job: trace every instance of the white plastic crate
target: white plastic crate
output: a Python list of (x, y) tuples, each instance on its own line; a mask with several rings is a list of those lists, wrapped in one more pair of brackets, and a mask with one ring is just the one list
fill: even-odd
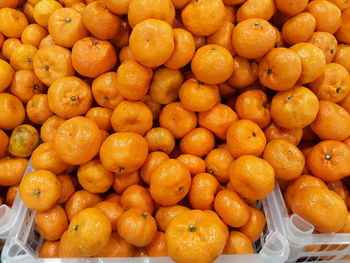
[(279, 186), (277, 185), (272, 195), (274, 200), (276, 201), (280, 211), (279, 212), (280, 219), (283, 223), (287, 239), (290, 246), (290, 253), (287, 262), (339, 262), (350, 262), (350, 234), (313, 234), (314, 230), (314, 226), (295, 214), (289, 215)]
[[(136, 258), (85, 258), (59, 259), (43, 259), (37, 258), (37, 253), (43, 240), (35, 230), (34, 225), (34, 220), (35, 212), (26, 208), (18, 196), (15, 198), (20, 200), (19, 219), (16, 223), (16, 225), (10, 232), (3, 249), (1, 259), (2, 263), (15, 263), (20, 262), (31, 263), (50, 262), (68, 263), (85, 262), (92, 263), (96, 262), (103, 263), (168, 263), (174, 262), (168, 257)], [(265, 213), (267, 224), (263, 233), (258, 241), (254, 245), (257, 254), (243, 255), (222, 255), (214, 263), (230, 263), (234, 262), (257, 263), (282, 263), (288, 258), (289, 252), (288, 242), (285, 237), (286, 236), (281, 218), (276, 212), (278, 212), (277, 204), (275, 199), (275, 195), (271, 194), (259, 203)], [(32, 168), (28, 167), (26, 173), (31, 172)]]

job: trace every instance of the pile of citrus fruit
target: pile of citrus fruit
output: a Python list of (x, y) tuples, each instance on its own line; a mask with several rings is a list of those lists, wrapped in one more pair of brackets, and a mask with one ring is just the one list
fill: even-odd
[[(37, 211), (35, 218), (36, 230), (46, 239), (39, 250), (39, 257), (106, 257), (169, 256), (177, 262), (211, 262), (221, 254), (254, 254), (253, 244), (264, 231), (266, 220), (257, 203), (274, 190), (276, 178), (282, 188), (288, 208), (314, 225), (319, 233), (350, 232), (350, 201), (347, 178), (350, 172), (350, 0), (342, 0), (42, 0), (0, 0), (0, 183), (3, 202), (11, 206), (18, 190), (26, 207)], [(21, 179), (30, 158), (35, 171)]]

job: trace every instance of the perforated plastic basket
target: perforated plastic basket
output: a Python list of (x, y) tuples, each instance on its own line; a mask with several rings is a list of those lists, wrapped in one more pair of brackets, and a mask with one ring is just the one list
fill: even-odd
[(295, 214), (289, 216), (282, 194), (278, 185), (277, 185), (272, 195), (280, 210), (278, 214), (280, 218), (278, 221), (282, 221), (290, 247), (290, 253), (287, 262), (313, 262), (317, 261), (324, 262), (350, 262), (350, 234), (313, 234), (314, 230), (314, 226)]
[[(34, 225), (34, 220), (35, 212), (27, 209), (21, 201), (19, 195), (15, 198), (20, 201), (19, 215), (19, 219), (16, 223), (15, 227), (11, 230), (4, 246), (1, 257), (2, 263), (33, 262), (37, 263), (42, 262), (58, 262), (62, 263), (79, 262), (103, 262), (107, 263), (111, 262), (122, 263), (168, 263), (173, 262), (169, 257), (147, 258), (98, 258), (50, 259), (41, 259), (37, 258), (37, 253), (43, 240), (35, 230)], [(263, 208), (266, 216), (267, 225), (259, 240), (254, 245), (255, 249), (257, 253), (249, 255), (227, 255), (221, 256), (214, 262), (219, 263), (239, 262), (252, 263), (282, 263), (288, 258), (289, 252), (289, 247), (285, 235), (283, 224), (280, 216), (275, 212), (279, 210), (276, 207), (277, 204), (273, 193), (260, 202), (259, 206)], [(32, 168), (29, 166), (26, 172), (31, 172)]]

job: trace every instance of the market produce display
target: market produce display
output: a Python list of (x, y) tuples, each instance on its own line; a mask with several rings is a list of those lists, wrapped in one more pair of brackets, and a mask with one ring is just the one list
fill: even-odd
[[(37, 257), (169, 257), (179, 263), (210, 263), (223, 254), (248, 254), (259, 253), (255, 244), (264, 233), (267, 221), (259, 203), (274, 190), (276, 182), (280, 185), (289, 213), (298, 215), (313, 225), (316, 233), (350, 233), (350, 73), (350, 0), (60, 0), (0, 0), (0, 204), (12, 205), (17, 193), (28, 208), (35, 211), (35, 229), (44, 239)], [(22, 177), (30, 160), (35, 171)]]

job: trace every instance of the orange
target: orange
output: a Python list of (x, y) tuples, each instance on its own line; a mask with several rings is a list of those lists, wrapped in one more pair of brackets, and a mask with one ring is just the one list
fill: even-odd
[(70, 7), (75, 10), (79, 12), (81, 14), (82, 14), (84, 9), (86, 6), (87, 5), (83, 2), (77, 2), (73, 4), (70, 6)]
[(114, 175), (114, 179), (112, 187), (118, 193), (122, 193), (125, 189), (131, 185), (138, 184), (140, 184), (142, 181), (139, 170), (136, 170), (136, 171), (124, 174), (116, 173)]
[(128, 21), (131, 27), (135, 27), (139, 23), (145, 20), (150, 18), (162, 20), (166, 22), (170, 25), (172, 25), (175, 17), (175, 9), (171, 0), (130, 0), (128, 10)]
[(273, 167), (266, 161), (255, 156), (250, 155), (246, 155), (240, 157), (231, 164), (230, 171), (230, 182), (233, 189), (235, 191), (242, 196), (249, 199), (254, 200), (258, 200), (262, 199), (268, 195), (274, 189), (274, 185), (275, 175)]
[(318, 177), (327, 182), (335, 181), (343, 178), (347, 176), (350, 172), (350, 165), (345, 161), (350, 155), (350, 149), (346, 145), (342, 143), (337, 141), (325, 140), (315, 145), (311, 150), (307, 159), (307, 163), (308, 167), (314, 176)]
[(302, 86), (297, 86), (285, 91), (280, 91), (276, 93), (272, 100), (271, 105), (271, 115), (274, 122), (278, 125), (284, 128), (291, 129), (299, 128), (303, 128), (312, 123), (316, 119), (317, 113), (319, 109), (319, 102), (316, 96), (313, 92), (306, 88)]
[(68, 226), (68, 220), (64, 209), (60, 205), (56, 205), (48, 210), (36, 213), (34, 218), (35, 226), (39, 233), (45, 240), (50, 241), (55, 241), (61, 238), (62, 234), (67, 230)]
[(118, 1), (106, 0), (101, 1), (107, 6), (109, 10), (116, 14), (127, 14), (128, 12), (128, 8), (130, 0), (124, 0)]
[(33, 123), (38, 124), (43, 124), (47, 119), (53, 115), (54, 115), (50, 108), (49, 107), (48, 100), (48, 96), (45, 94), (36, 94), (28, 101), (26, 109), (27, 116), (29, 120)]
[(154, 101), (152, 97), (150, 95), (146, 95), (141, 101), (146, 104), (147, 107), (151, 110), (153, 117), (153, 121), (155, 122), (159, 120), (159, 117), (161, 109), (161, 104), (158, 103)]
[(278, 140), (272, 140), (266, 145), (263, 157), (273, 168), (277, 179), (287, 180), (291, 180), (296, 178), (302, 174), (305, 163), (305, 158), (301, 151), (299, 150), (297, 146), (286, 140), (276, 139)]
[(71, 176), (67, 174), (60, 174), (62, 175), (58, 175), (57, 178), (60, 182), (62, 187), (61, 188), (62, 190), (60, 199), (58, 201), (59, 204), (65, 203), (73, 194), (75, 191), (75, 186), (74, 184)]
[(349, 71), (350, 71), (350, 64), (348, 59), (350, 55), (350, 46), (342, 44), (339, 44), (336, 49), (337, 50), (335, 54), (334, 52), (334, 57), (333, 62), (337, 63), (343, 66)]
[(218, 214), (225, 224), (235, 228), (240, 227), (246, 224), (250, 218), (250, 214), (248, 206), (238, 195), (236, 192), (226, 189), (219, 191), (215, 198), (214, 207), (217, 214)]
[[(233, 49), (232, 42), (232, 33), (234, 26), (232, 22), (234, 20), (227, 20), (229, 21), (224, 21), (224, 22), (218, 31), (217, 31), (213, 34), (207, 37), (207, 43), (210, 44), (216, 44), (225, 48), (226, 49), (233, 55), (236, 53)], [(227, 6), (224, 7), (227, 8)]]
[(198, 80), (203, 82), (207, 84), (217, 84), (226, 81), (230, 77), (233, 72), (233, 60), (232, 56), (228, 50), (221, 46), (212, 44), (203, 46), (196, 51), (193, 58), (192, 57), (191, 68), (193, 73)]
[(39, 251), (38, 252), (38, 257), (41, 258), (55, 258), (59, 257), (58, 252), (59, 242), (57, 241), (44, 241), (40, 247)]
[(15, 9), (7, 7), (2, 7), (0, 10), (0, 33), (1, 33), (8, 38), (20, 38), (23, 31), (28, 25), (28, 21), (25, 15), (21, 12)]
[(260, 62), (258, 71), (260, 83), (265, 86), (271, 89), (276, 90), (287, 90), (293, 87), (299, 79), (301, 75), (302, 70), (301, 61), (297, 53), (289, 49), (285, 48), (275, 48), (266, 55)]
[(318, 47), (322, 50), (324, 54), (326, 59), (326, 63), (330, 63), (333, 59), (337, 52), (337, 39), (331, 34), (327, 32), (314, 32), (308, 41)]
[(42, 39), (46, 37), (48, 34), (47, 30), (43, 27), (37, 24), (30, 24), (23, 30), (21, 36), (21, 40), (23, 44), (29, 44), (34, 46), (38, 48), (40, 43)]
[(30, 209), (40, 211), (44, 211), (49, 209), (54, 206), (59, 199), (61, 194), (61, 186), (60, 182), (54, 174), (48, 171), (44, 170), (38, 170), (27, 174), (22, 180), (19, 187), (19, 192), (22, 199), (25, 205)]
[(149, 213), (139, 209), (134, 208), (130, 208), (120, 215), (117, 220), (117, 227), (119, 235), (123, 238), (129, 243), (137, 247), (143, 247), (149, 245), (152, 241), (157, 231), (157, 227), (155, 219)]
[(37, 131), (33, 126), (25, 124), (23, 125), (17, 126), (12, 132), (9, 143), (9, 147), (8, 149), (10, 154), (17, 157), (29, 157), (32, 153), (33, 151), (36, 147), (39, 141), (39, 137)]
[(172, 2), (175, 8), (177, 9), (181, 9), (185, 7), (188, 3), (189, 2), (191, 1), (189, 0), (172, 0)]
[(115, 202), (108, 200), (104, 200), (106, 201), (102, 201), (96, 204), (94, 207), (97, 208), (102, 211), (106, 215), (110, 222), (111, 223), (112, 231), (116, 231), (117, 229), (116, 223), (118, 218), (123, 212), (124, 211), (120, 205), (116, 202)]
[[(316, 230), (322, 233), (330, 233), (339, 231), (343, 227), (346, 222), (348, 214), (346, 205), (339, 195), (323, 187), (306, 187), (298, 191), (295, 196), (292, 203), (292, 212), (300, 216), (307, 221), (314, 225)], [(323, 215), (327, 215), (327, 219), (326, 221)]]
[(91, 90), (88, 84), (81, 79), (76, 77), (63, 77), (53, 82), (48, 91), (48, 101), (50, 109), (56, 114), (61, 117), (66, 119), (74, 117), (79, 115), (84, 114), (88, 111), (92, 102), (92, 97)]
[(19, 186), (18, 184), (13, 186), (12, 186), (8, 188), (6, 195), (6, 206), (7, 204), (10, 208), (13, 204), (18, 191)]
[(133, 172), (140, 168), (146, 159), (148, 154), (148, 149), (146, 140), (143, 137), (136, 133), (130, 132), (119, 132), (111, 135), (104, 141), (101, 147), (100, 152), (100, 158), (102, 163), (108, 170), (124, 174)]
[(231, 165), (234, 160), (232, 156), (228, 150), (220, 148), (216, 148), (216, 149), (211, 150), (207, 155), (205, 159), (205, 163), (207, 171), (214, 176), (221, 183), (225, 183), (229, 181), (229, 170)]
[(72, 49), (72, 63), (75, 70), (81, 75), (86, 77), (95, 78), (102, 74), (111, 70), (114, 68), (117, 62), (117, 57), (116, 52), (114, 48), (110, 42), (91, 37), (87, 37), (79, 40), (75, 43)]
[(185, 211), (187, 211), (190, 209), (186, 207), (180, 205), (176, 205), (172, 206), (160, 206), (156, 213), (155, 218), (157, 222), (159, 229), (163, 231), (167, 231), (166, 230), (174, 218), (176, 217)]
[(0, 74), (1, 78), (0, 83), (0, 92), (4, 91), (10, 84), (13, 78), (15, 73), (12, 67), (4, 60), (0, 59)]
[(191, 206), (195, 209), (208, 210), (213, 208), (214, 200), (216, 194), (218, 190), (219, 184), (215, 177), (208, 173), (200, 173), (193, 177), (188, 195)]
[(40, 132), (40, 136), (41, 138), (44, 142), (53, 141), (54, 139), (55, 134), (58, 128), (65, 120), (62, 118), (56, 115), (53, 115), (46, 120), (41, 127)]
[(234, 158), (240, 157), (240, 156), (248, 154), (257, 156), (261, 155), (264, 150), (266, 142), (266, 138), (263, 132), (256, 123), (249, 120), (237, 120), (231, 124), (227, 132), (226, 139), (227, 137), (227, 143), (229, 147), (230, 152)]
[(162, 257), (167, 256), (167, 250), (165, 238), (165, 234), (162, 232), (158, 231), (155, 235), (152, 241), (147, 247), (147, 251), (150, 257)]
[(170, 58), (173, 52), (175, 46), (174, 39), (174, 34), (172, 29), (170, 25), (162, 20), (154, 19), (146, 19), (135, 26), (130, 36), (129, 43), (134, 58), (142, 64), (149, 67), (154, 67), (159, 66), (167, 62)]
[(49, 46), (43, 47), (39, 49), (34, 58), (33, 64), (35, 73), (37, 76), (45, 85), (50, 86), (55, 81), (61, 78), (68, 76), (74, 76), (74, 70), (72, 64), (71, 56), (71, 52), (67, 49), (57, 45), (51, 45)]
[(222, 1), (218, 0), (208, 0), (200, 1), (192, 0), (182, 9), (181, 14), (182, 21), (185, 27), (185, 29), (189, 30), (192, 34), (200, 36), (207, 36), (212, 34), (218, 30), (224, 21), (225, 17), (225, 7)]
[(61, 124), (57, 130), (54, 140), (54, 148), (59, 158), (67, 163), (76, 165), (85, 163), (89, 161), (98, 153), (101, 143), (101, 136), (100, 131), (96, 123), (84, 117), (79, 116), (70, 119)]
[(266, 20), (270, 20), (275, 12), (275, 1), (271, 0), (246, 0), (238, 9), (236, 15), (236, 20), (238, 23), (244, 20), (251, 18), (261, 18)]
[(148, 154), (147, 158), (143, 164), (140, 170), (140, 174), (144, 182), (145, 182), (148, 184), (150, 184), (151, 174), (155, 168), (156, 168), (164, 161), (169, 159), (169, 157), (166, 153), (157, 151), (156, 151)]
[(120, 199), (120, 203), (121, 207), (125, 210), (132, 208), (134, 208), (148, 212), (149, 214), (153, 214), (154, 208), (153, 200), (152, 199), (148, 190), (145, 188), (141, 186), (136, 184), (137, 185), (132, 185), (125, 189), (122, 194)]
[(213, 135), (208, 129), (199, 127), (201, 128), (196, 128), (191, 131), (188, 133), (181, 139), (180, 144), (180, 148), (182, 152), (188, 154), (192, 154), (199, 157), (203, 156), (207, 154), (214, 148), (215, 144), (215, 139)]
[(258, 124), (260, 128), (263, 128), (269, 124), (271, 120), (271, 117), (267, 95), (262, 91), (257, 89), (253, 89), (242, 93), (236, 98), (235, 108), (240, 119), (245, 119), (250, 120)]
[(335, 34), (336, 37), (338, 41), (348, 44), (350, 43), (349, 27), (350, 25), (349, 15), (349, 11), (347, 10), (346, 10), (342, 13), (342, 21), (338, 30)]
[(308, 2), (308, 0), (275, 0), (276, 6), (278, 9), (280, 11), (284, 14), (289, 16), (293, 16), (298, 14), (302, 12), (307, 6)]
[(113, 109), (124, 99), (119, 92), (117, 88), (117, 73), (115, 72), (108, 72), (103, 74), (102, 74), (93, 81), (92, 86), (92, 93), (95, 100), (101, 107), (110, 108), (108, 109)]
[(121, 95), (126, 99), (131, 100), (140, 100), (147, 94), (149, 89), (149, 85), (153, 75), (153, 73), (151, 69), (143, 66), (135, 60), (127, 60), (119, 66), (117, 72), (116, 81), (116, 85), (117, 89)]
[(319, 111), (315, 120), (311, 125), (311, 129), (317, 134), (317, 136), (324, 140), (336, 140), (341, 141), (345, 139), (350, 136), (350, 129), (349, 131), (350, 123), (350, 114), (342, 107), (332, 102), (320, 100)]
[[(309, 39), (315, 30), (316, 26), (316, 20), (314, 16), (310, 13), (308, 12), (303, 12), (287, 20), (282, 29), (282, 36), (284, 41), (289, 44), (294, 44), (298, 43), (305, 42)], [(298, 34), (294, 33), (298, 31)]]
[(338, 180), (327, 184), (329, 190), (331, 190), (338, 194), (343, 200), (349, 209), (350, 203), (350, 196), (349, 191), (347, 188), (347, 186), (340, 180)]
[(106, 197), (105, 201), (108, 201), (113, 202), (119, 204), (120, 196), (119, 194), (113, 192), (111, 193)]
[(111, 257), (133, 257), (135, 252), (135, 247), (133, 246), (127, 242), (122, 238), (121, 238), (117, 232), (112, 232), (112, 233), (108, 242), (105, 246), (100, 253), (94, 256), (100, 258)]
[(160, 113), (159, 120), (160, 126), (169, 130), (173, 134), (175, 138), (181, 138), (187, 134), (187, 133), (195, 128), (197, 124), (197, 117), (195, 113), (184, 108), (180, 102), (172, 102), (163, 108)]
[(325, 70), (321, 76), (314, 81), (309, 84), (310, 89), (315, 93), (319, 100), (325, 100), (330, 101), (336, 103), (341, 101), (349, 93), (350, 89), (350, 76), (346, 68), (339, 64), (335, 63), (330, 63), (326, 65)]
[(113, 112), (112, 111), (111, 109), (100, 107), (93, 107), (89, 109), (85, 116), (89, 119), (95, 121), (98, 125), (100, 129), (109, 130), (111, 129), (111, 124), (110, 120)]
[(133, 56), (129, 45), (128, 45), (126, 46), (125, 46), (120, 50), (119, 55), (119, 60), (121, 64), (125, 62), (127, 60), (131, 60), (135, 58)]
[(185, 66), (186, 65), (190, 62), (194, 54), (196, 46), (195, 45), (195, 40), (192, 34), (186, 30), (181, 28), (175, 28), (173, 29), (174, 39), (174, 49), (172, 54), (168, 60), (163, 64), (167, 67), (171, 69), (178, 69)]
[(7, 130), (11, 130), (18, 126), (24, 121), (25, 117), (25, 112), (24, 107), (20, 100), (16, 97), (10, 94), (6, 93), (0, 93), (0, 112), (2, 113), (0, 117), (0, 128)]
[(10, 60), (12, 54), (14, 49), (20, 45), (21, 45), (21, 41), (16, 38), (8, 38), (3, 42), (2, 49), (2, 54), (6, 59)]
[(0, 185), (5, 186), (10, 186), (15, 185), (21, 182), (22, 177), (25, 171), (28, 164), (28, 160), (23, 158), (18, 158), (14, 157), (16, 158), (4, 158), (0, 159), (0, 168), (1, 172), (0, 177)]
[(272, 25), (267, 21), (263, 19), (259, 18), (250, 18), (237, 24), (233, 30), (232, 39), (232, 43), (234, 48), (238, 55), (247, 58), (257, 58), (262, 56), (274, 47), (277, 37), (276, 32)]
[(48, 21), (51, 15), (58, 9), (62, 8), (62, 6), (58, 1), (54, 0), (39, 0), (35, 5), (33, 11), (33, 16), (36, 22), (40, 25), (47, 28), (48, 26)]
[(210, 110), (213, 106), (219, 102), (220, 97), (218, 87), (215, 85), (206, 85), (194, 78), (191, 78), (183, 83), (179, 91), (179, 95), (180, 101), (184, 108), (191, 111), (195, 111), (199, 112), (206, 111)]
[[(78, 11), (72, 8), (60, 8), (55, 11), (50, 17), (48, 21), (48, 30), (52, 39), (56, 44), (64, 47), (69, 48), (73, 47), (76, 42), (81, 39), (87, 36), (88, 32), (83, 23), (82, 16)], [(61, 33), (64, 32), (64, 34)]]
[(185, 164), (178, 160), (174, 159), (170, 159), (163, 162), (153, 171), (151, 175), (150, 188), (150, 193), (154, 201), (162, 205), (175, 205), (184, 198), (187, 194), (189, 190), (191, 182), (191, 177), (188, 169)]
[(35, 4), (31, 3), (28, 1), (29, 2), (25, 2), (23, 6), (23, 13), (26, 15), (28, 22), (32, 23), (36, 23), (34, 18), (33, 15)]
[(226, 245), (224, 249), (223, 254), (254, 254), (254, 249), (250, 240), (246, 235), (241, 232), (237, 231), (230, 231), (228, 239)]
[(181, 154), (176, 158), (185, 164), (189, 170), (190, 174), (193, 176), (200, 173), (204, 173), (206, 169), (206, 164), (203, 159), (202, 159), (199, 157), (192, 154)]
[(167, 154), (170, 154), (173, 150), (175, 146), (175, 140), (173, 135), (167, 129), (160, 127), (156, 127), (158, 128), (153, 128), (146, 133), (145, 138), (147, 142), (149, 151), (152, 152), (157, 151), (161, 151)]
[(14, 70), (19, 70), (24, 69), (33, 70), (33, 60), (36, 53), (38, 51), (37, 48), (32, 45), (26, 44), (22, 44), (20, 45), (14, 49), (11, 55), (10, 63)]
[(87, 208), (95, 206), (98, 203), (102, 201), (102, 198), (96, 194), (91, 193), (86, 190), (79, 190), (74, 193), (68, 200), (65, 205), (65, 210), (69, 220), (71, 221), (75, 215)]
[(18, 0), (4, 0), (0, 2), (0, 8), (8, 7), (11, 8), (16, 8), (19, 2)]
[(116, 108), (115, 108), (111, 117), (111, 124), (113, 128), (116, 132), (132, 132), (137, 133), (143, 136), (147, 132), (152, 128), (153, 124), (153, 116), (151, 111), (143, 102), (137, 101), (129, 101), (125, 100), (120, 102)]
[(182, 73), (178, 70), (174, 70), (165, 68), (159, 68), (154, 74), (152, 81), (150, 85), (150, 94), (154, 101), (161, 104), (168, 104), (174, 101), (178, 98), (178, 93), (181, 86), (184, 80)]
[(328, 1), (336, 5), (341, 11), (346, 11), (344, 10), (350, 7), (350, 3), (347, 2), (349, 1), (339, 0), (332, 0)]
[(228, 227), (214, 214), (199, 210), (189, 210), (191, 211), (186, 211), (173, 219), (165, 233), (167, 247), (169, 256), (175, 261), (179, 263), (194, 262), (208, 263), (214, 261), (222, 252), (225, 246), (228, 235)]
[[(110, 41), (117, 47), (122, 48), (129, 45), (129, 39), (131, 31), (132, 30), (127, 20), (125, 19), (123, 20), (121, 20), (121, 25), (120, 23), (118, 34), (114, 36), (114, 38)], [(108, 0), (105, 0), (101, 2), (104, 2), (106, 6)], [(122, 2), (124, 1), (120, 1), (118, 2)], [(111, 10), (110, 7), (109, 10)], [(127, 1), (129, 0), (125, 0)]]
[(77, 173), (77, 177), (80, 184), (84, 189), (92, 193), (103, 193), (107, 191), (111, 186), (113, 182), (113, 174), (105, 168), (99, 160), (92, 160), (88, 162), (81, 165), (80, 166)]
[(8, 150), (9, 138), (5, 132), (1, 129), (0, 130), (0, 157), (4, 157), (6, 154)]
[(310, 43), (300, 43), (293, 45), (290, 49), (296, 52), (299, 56), (301, 61), (302, 71), (300, 78), (298, 82), (302, 84), (311, 82), (318, 78), (323, 72), (325, 68), (326, 60), (324, 55), (321, 49)]
[(249, 238), (251, 242), (254, 242), (258, 240), (263, 231), (266, 224), (266, 220), (263, 212), (256, 208), (252, 206), (249, 206), (250, 217), (248, 223), (238, 229), (238, 230), (244, 234)]
[(68, 231), (65, 231), (62, 236), (58, 246), (58, 256), (62, 258), (79, 257), (80, 255), (76, 252), (78, 251), (73, 251), (70, 240), (68, 240)]
[(111, 234), (111, 225), (107, 216), (103, 212), (96, 208), (86, 208), (74, 216), (69, 225), (67, 237), (71, 244), (72, 250), (81, 256), (92, 256), (96, 255), (101, 252), (105, 245), (107, 244)]
[(316, 31), (320, 31), (327, 32), (334, 34), (337, 30), (339, 27), (341, 23), (341, 12), (339, 8), (337, 6), (330, 2), (325, 0), (315, 0), (311, 2), (308, 5), (306, 10), (312, 14), (315, 17), (316, 21)]
[(258, 79), (258, 65), (255, 61), (249, 60), (245, 58), (237, 56), (235, 56), (234, 59), (234, 69), (233, 73), (228, 80), (228, 82), (232, 87), (237, 88), (243, 88), (252, 84)]
[(82, 20), (84, 25), (90, 32), (93, 35), (97, 38), (102, 40), (111, 39), (118, 34), (121, 22), (121, 19), (116, 15), (109, 11), (107, 6), (103, 2), (99, 1), (93, 1), (86, 6), (83, 11), (82, 16)]
[(347, 219), (345, 224), (344, 225), (338, 232), (339, 233), (349, 233), (350, 231), (350, 213), (348, 213)]
[[(14, 73), (13, 79), (10, 88), (10, 92), (14, 95), (24, 103), (26, 103), (36, 94), (42, 93), (44, 90), (44, 86), (43, 84), (38, 78), (32, 70), (19, 70)], [(1, 65), (1, 60), (0, 63)]]
[(52, 141), (40, 144), (33, 152), (32, 155), (32, 165), (34, 169), (38, 170), (43, 169), (43, 170), (47, 170), (55, 174), (59, 174), (67, 170), (68, 166), (67, 164), (60, 159), (58, 157), (55, 151), (54, 150), (54, 146)]

